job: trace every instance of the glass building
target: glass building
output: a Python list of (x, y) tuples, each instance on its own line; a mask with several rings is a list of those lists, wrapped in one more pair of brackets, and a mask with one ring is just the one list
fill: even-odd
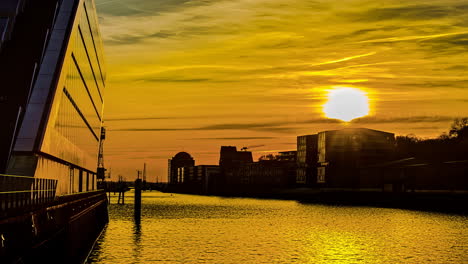
[(296, 162), (297, 166), (296, 173), (296, 183), (300, 185), (314, 185), (316, 182), (317, 153), (317, 134), (312, 135), (305, 135), (297, 137), (297, 155)]
[[(369, 186), (368, 182), (373, 180), (364, 178), (360, 173), (360, 169), (363, 168), (392, 160), (395, 146), (395, 138), (393, 133), (363, 128), (346, 128), (346, 129), (326, 131), (318, 133), (318, 154), (317, 183), (323, 183), (325, 187), (338, 188), (360, 188)], [(380, 186), (375, 183), (374, 186)]]
[(105, 81), (106, 77), (102, 43), (94, 0), (47, 0), (43, 1), (27, 0), (2, 0), (0, 6), (0, 75), (6, 88), (0, 92), (0, 107), (8, 113), (2, 118), (8, 129), (2, 132), (1, 152), (2, 160), (6, 161), (2, 169), (4, 173), (18, 175), (31, 176), (58, 180), (57, 195), (95, 190), (97, 182), (96, 175), (103, 114)]

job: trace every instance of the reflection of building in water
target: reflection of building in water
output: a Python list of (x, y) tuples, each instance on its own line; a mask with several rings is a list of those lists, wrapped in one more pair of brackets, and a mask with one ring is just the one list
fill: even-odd
[(178, 152), (173, 158), (168, 160), (168, 180), (170, 184), (182, 183), (184, 182), (183, 175), (183, 174), (179, 175), (178, 173), (178, 169), (184, 167), (190, 167), (195, 165), (195, 162), (191, 155), (186, 152)]
[(346, 187), (350, 188), (357, 187), (364, 188), (368, 187), (379, 186), (377, 177), (360, 177), (359, 168), (393, 159), (395, 142), (394, 134), (370, 129), (360, 128), (349, 128), (340, 130), (326, 131), (318, 133), (318, 156), (317, 183), (320, 183), (327, 187)]
[(96, 173), (102, 121), (104, 89), (106, 79), (101, 40), (95, 7), (93, 0), (35, 1), (20, 1), (10, 0), (0, 2), (0, 76), (2, 88), (0, 92), (0, 101), (2, 116), (1, 159), (10, 161), (1, 165), (3, 173), (57, 179), (58, 183), (56, 194), (60, 195), (93, 190), (96, 189)]

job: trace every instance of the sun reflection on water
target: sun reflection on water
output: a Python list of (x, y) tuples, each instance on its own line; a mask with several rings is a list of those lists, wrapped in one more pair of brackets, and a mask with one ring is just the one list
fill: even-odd
[(211, 197), (175, 194), (171, 196), (157, 192), (145, 192), (143, 196), (141, 226), (133, 222), (133, 207), (131, 194), (126, 205), (111, 204), (109, 208), (110, 212), (110, 222), (87, 263), (113, 263), (117, 264), (138, 263), (348, 263), (461, 263), (466, 259), (466, 248), (468, 228), (466, 224), (466, 217), (395, 209), (360, 207), (341, 207), (306, 204), (290, 201)]

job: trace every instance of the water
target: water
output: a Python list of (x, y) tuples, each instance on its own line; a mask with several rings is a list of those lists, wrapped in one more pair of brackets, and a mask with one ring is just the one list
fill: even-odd
[[(109, 208), (110, 222), (91, 255), (88, 263), (221, 263), (468, 263), (468, 217), (462, 216), (394, 209), (363, 207), (345, 207), (305, 204), (293, 201), (211, 197), (153, 192), (143, 192), (142, 217), (140, 226), (133, 221), (133, 196), (126, 197), (126, 205), (111, 204)], [(112, 197), (112, 203), (116, 203), (116, 198)]]

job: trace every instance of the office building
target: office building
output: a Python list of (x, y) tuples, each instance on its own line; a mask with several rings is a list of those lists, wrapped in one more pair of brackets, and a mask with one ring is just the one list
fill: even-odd
[(365, 182), (376, 180), (371, 178), (366, 178), (360, 177), (359, 168), (360, 168), (387, 161), (392, 160), (394, 151), (395, 141), (394, 134), (386, 132), (363, 128), (349, 128), (340, 130), (326, 131), (318, 133), (318, 154), (317, 183), (322, 184), (326, 187), (337, 188), (355, 188), (369, 185)]
[(316, 133), (313, 135), (305, 135), (297, 137), (297, 159), (296, 180), (296, 184), (303, 185), (314, 186), (317, 182), (316, 178), (317, 166), (317, 141), (318, 137)]
[(285, 151), (280, 153), (277, 155), (273, 155), (266, 159), (261, 159), (257, 162), (247, 163), (241, 165), (238, 172), (241, 184), (245, 187), (246, 186), (254, 187), (258, 189), (273, 188), (285, 188), (294, 185), (296, 176), (296, 151)]
[(220, 167), (217, 165), (199, 165), (197, 166), (182, 167), (178, 168), (178, 175), (179, 183), (184, 184), (187, 190), (191, 190), (197, 192), (208, 193), (214, 190), (219, 180), (220, 174)]
[(219, 165), (221, 169), (221, 173), (223, 177), (222, 182), (227, 186), (235, 186), (241, 184), (241, 180), (238, 173), (239, 169), (241, 165), (253, 162), (252, 152), (243, 150), (239, 151), (238, 152), (236, 146), (221, 146), (220, 153), (220, 160)]
[(2, 240), (0, 254), (0, 263), (83, 263), (108, 220), (106, 192), (97, 189), (98, 154), (100, 149), (106, 72), (94, 0), (0, 0), (0, 118), (2, 125), (0, 132), (0, 227)]
[(0, 92), (0, 106), (3, 113), (2, 122), (6, 127), (2, 132), (1, 157), (5, 162), (1, 167), (3, 173), (53, 179), (58, 179), (56, 194), (60, 195), (93, 190), (96, 189), (96, 174), (103, 113), (103, 103), (105, 82), (106, 78), (102, 44), (94, 1), (90, 0), (49, 0), (45, 1), (5, 0), (0, 5), (0, 77), (2, 88)]

